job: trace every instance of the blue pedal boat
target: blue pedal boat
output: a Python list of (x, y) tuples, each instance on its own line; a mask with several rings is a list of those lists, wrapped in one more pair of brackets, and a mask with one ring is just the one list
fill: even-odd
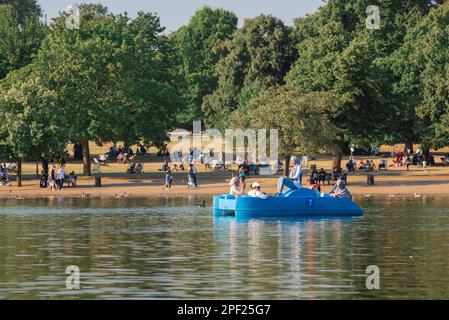
[(335, 198), (327, 194), (321, 193), (305, 188), (301, 188), (293, 190), (288, 190), (282, 193), (263, 199), (246, 196), (240, 197), (235, 197), (232, 195), (222, 195), (214, 197), (214, 216), (229, 215), (234, 215), (238, 218), (279, 217), (293, 217), (328, 216), (332, 217), (345, 216), (359, 216), (363, 215), (363, 210), (349, 198)]

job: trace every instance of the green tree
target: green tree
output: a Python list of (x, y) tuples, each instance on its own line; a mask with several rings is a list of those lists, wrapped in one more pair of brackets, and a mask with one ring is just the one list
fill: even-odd
[(123, 141), (128, 144), (144, 141), (148, 143), (161, 144), (166, 138), (166, 131), (172, 128), (179, 101), (176, 90), (172, 86), (172, 81), (164, 69), (166, 62), (165, 53), (166, 39), (159, 34), (163, 31), (157, 16), (140, 12), (133, 21), (125, 15), (104, 14), (99, 8), (94, 8), (101, 14), (92, 16), (88, 19), (81, 19), (81, 26), (79, 30), (69, 30), (57, 21), (53, 27), (51, 36), (45, 40), (36, 58), (37, 71), (49, 89), (57, 92), (59, 108), (68, 116), (65, 123), (71, 142), (82, 143), (83, 149), (84, 175), (91, 175), (89, 140), (100, 144), (104, 141)]
[(32, 55), (36, 53), (42, 40), (46, 34), (46, 28), (40, 20), (40, 10), (35, 1), (0, 1), (0, 79), (4, 78), (9, 72), (19, 69), (31, 62)]
[(58, 106), (55, 92), (50, 91), (41, 85), (40, 79), (32, 73), (31, 65), (9, 74), (5, 80), (0, 83), (0, 124), (0, 156), (4, 159), (12, 160), (18, 163), (17, 178), (18, 186), (22, 187), (22, 160), (35, 160), (42, 156), (62, 155), (67, 141), (67, 133), (63, 125), (65, 121), (65, 114), (57, 111)]
[(449, 83), (448, 78), (449, 60), (448, 33), (449, 23), (449, 2), (433, 10), (418, 24), (408, 31), (404, 45), (393, 54), (390, 59), (391, 70), (400, 79), (395, 84), (394, 89), (399, 95), (408, 97), (404, 104), (405, 110), (413, 115), (415, 125), (419, 130), (417, 134), (426, 148), (437, 148), (449, 145)]
[(20, 25), (26, 25), (26, 20), (30, 17), (36, 16), (40, 17), (42, 14), (41, 8), (37, 2), (37, 0), (0, 0), (0, 6), (5, 5), (9, 5), (13, 7), (15, 11), (18, 15), (18, 21)]
[(216, 70), (219, 80), (217, 89), (203, 100), (203, 111), (205, 115), (206, 125), (223, 128), (230, 114), (237, 108), (241, 91), (247, 87), (246, 91), (257, 84), (260, 88), (265, 89), (272, 86), (284, 84), (284, 77), (295, 58), (295, 52), (292, 47), (289, 28), (284, 25), (282, 21), (272, 16), (261, 15), (253, 19), (246, 19), (242, 28), (235, 32), (233, 37), (225, 43), (226, 54), (217, 64)]
[(256, 97), (250, 100), (246, 106), (240, 108), (233, 113), (230, 119), (231, 125), (236, 128), (269, 129), (279, 129), (279, 154), (284, 160), (285, 175), (288, 175), (289, 164), (291, 155), (296, 151), (306, 154), (315, 154), (326, 151), (331, 153), (335, 148), (335, 133), (338, 133), (339, 129), (330, 118), (329, 110), (338, 109), (339, 101), (333, 93), (319, 92), (303, 93), (294, 88), (283, 86), (269, 88)]
[(352, 1), (330, 0), (323, 6), (316, 13), (296, 21), (294, 34), (296, 38), (299, 57), (287, 77), (287, 83), (305, 92), (321, 91), (332, 92), (342, 100), (341, 108), (335, 110), (331, 118), (341, 130), (337, 142), (338, 147), (334, 161), (334, 166), (341, 166), (341, 159), (345, 143), (352, 142), (363, 144), (390, 142), (407, 134), (396, 134), (401, 127), (404, 119), (398, 119), (401, 97), (396, 97), (391, 94), (391, 89), (394, 79), (383, 61), (396, 49), (400, 47), (408, 27), (421, 18), (436, 2), (419, 0), (400, 1), (380, 0), (374, 3), (380, 7), (381, 19), (380, 30), (366, 30), (366, 8), (373, 3), (365, 0)]
[(179, 29), (173, 36), (177, 43), (182, 60), (181, 64), (182, 73), (185, 79), (186, 90), (185, 95), (187, 103), (185, 111), (180, 114), (179, 119), (182, 123), (190, 123), (195, 120), (199, 120), (203, 118), (203, 114), (201, 108), (204, 96), (210, 94), (216, 89), (218, 80), (215, 70), (217, 62), (225, 55), (224, 42), (231, 37), (237, 27), (238, 19), (234, 13), (221, 9), (214, 9), (206, 6), (196, 12), (187, 25)]

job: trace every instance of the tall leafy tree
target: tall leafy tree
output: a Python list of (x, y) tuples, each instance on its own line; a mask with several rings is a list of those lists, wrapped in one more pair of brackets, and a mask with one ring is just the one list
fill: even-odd
[(62, 155), (68, 135), (64, 125), (66, 119), (64, 113), (58, 112), (57, 94), (43, 86), (37, 75), (33, 74), (31, 65), (10, 73), (5, 80), (0, 83), (0, 124), (0, 155), (2, 159), (8, 159), (17, 162), (17, 176), (18, 186), (22, 187), (22, 161), (33, 160), (43, 156)]
[[(218, 88), (203, 100), (203, 108), (206, 124), (210, 126), (223, 127), (227, 118), (238, 106), (242, 89), (256, 86), (262, 89), (284, 84), (284, 78), (295, 58), (295, 52), (291, 44), (290, 30), (280, 19), (267, 15), (261, 15), (253, 19), (246, 19), (242, 28), (237, 31), (232, 38), (225, 43), (226, 54), (218, 63), (216, 69), (218, 76)], [(253, 91), (247, 88), (246, 92)]]
[(449, 83), (448, 79), (449, 61), (448, 33), (449, 23), (449, 2), (431, 11), (420, 23), (410, 29), (405, 39), (405, 44), (392, 55), (389, 62), (393, 73), (400, 78), (395, 84), (395, 91), (402, 96), (407, 96), (406, 105), (407, 111), (412, 113), (415, 125), (418, 130), (417, 134), (426, 148), (432, 147), (437, 148), (449, 145)]
[(38, 72), (49, 89), (57, 91), (59, 106), (62, 112), (71, 116), (65, 124), (72, 142), (83, 144), (84, 174), (90, 175), (90, 162), (89, 141), (94, 141), (100, 144), (104, 141), (123, 141), (128, 144), (143, 141), (157, 144), (166, 139), (166, 133), (173, 125), (178, 103), (176, 92), (169, 77), (164, 68), (166, 61), (165, 55), (166, 41), (161, 41), (160, 33), (164, 30), (160, 25), (159, 18), (153, 15), (140, 12), (134, 20), (130, 20), (126, 15), (114, 15), (105, 13), (96, 6), (87, 17), (81, 20), (80, 30), (69, 30), (58, 20), (53, 27), (51, 36), (45, 40), (36, 58)]
[(41, 8), (36, 0), (0, 0), (0, 5), (9, 5), (14, 8), (18, 15), (18, 20), (19, 24), (24, 25), (26, 24), (26, 20), (30, 17), (37, 16), (41, 16), (42, 12)]
[(289, 73), (287, 83), (306, 92), (317, 91), (326, 91), (335, 93), (342, 101), (341, 108), (333, 111), (332, 117), (334, 122), (341, 130), (337, 140), (338, 148), (334, 162), (334, 166), (340, 166), (345, 142), (355, 142), (361, 144), (391, 142), (399, 137), (394, 131), (401, 127), (394, 124), (403, 120), (395, 121), (398, 112), (401, 99), (391, 94), (391, 86), (394, 80), (382, 61), (401, 45), (408, 26), (412, 24), (435, 5), (434, 1), (413, 0), (405, 1), (378, 0), (376, 4), (380, 9), (381, 19), (380, 30), (366, 30), (366, 8), (374, 3), (363, 0), (353, 1), (331, 0), (315, 14), (296, 21), (295, 35), (298, 43), (298, 59)]
[(333, 93), (319, 92), (303, 93), (297, 89), (285, 86), (280, 86), (268, 89), (249, 101), (247, 105), (236, 110), (230, 118), (230, 124), (235, 128), (270, 129), (278, 129), (279, 137), (279, 154), (283, 157), (285, 173), (287, 176), (291, 155), (296, 151), (306, 154), (316, 154), (323, 151), (332, 152), (335, 147), (335, 134), (339, 129), (329, 117), (328, 109), (337, 109), (339, 101)]
[(15, 0), (17, 1), (7, 1), (1, 0), (0, 6), (0, 79), (4, 78), (9, 72), (19, 69), (31, 62), (32, 55), (36, 53), (46, 33), (46, 28), (40, 18), (41, 13), (40, 8), (35, 1)]
[(210, 94), (216, 89), (218, 80), (215, 70), (217, 62), (225, 55), (224, 42), (231, 37), (237, 28), (238, 18), (234, 13), (221, 9), (214, 9), (206, 6), (196, 12), (187, 25), (179, 29), (173, 36), (177, 43), (181, 57), (181, 71), (185, 79), (186, 93), (185, 91), (186, 105), (186, 110), (180, 114), (179, 120), (184, 123), (190, 123), (195, 120), (199, 120), (203, 118), (203, 114), (201, 108), (204, 96)]

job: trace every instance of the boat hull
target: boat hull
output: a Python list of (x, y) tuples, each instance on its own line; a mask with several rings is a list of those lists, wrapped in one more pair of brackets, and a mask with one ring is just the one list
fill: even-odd
[(321, 216), (359, 216), (363, 215), (363, 210), (349, 198), (334, 198), (328, 195), (304, 192), (289, 196), (271, 196), (267, 199), (263, 199), (250, 197), (242, 197), (236, 198), (230, 195), (214, 196), (214, 215), (234, 215), (239, 218), (276, 217)]

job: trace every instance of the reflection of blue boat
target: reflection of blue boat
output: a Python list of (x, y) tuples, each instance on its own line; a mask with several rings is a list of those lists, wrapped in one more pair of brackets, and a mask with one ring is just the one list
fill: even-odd
[(304, 188), (288, 190), (280, 194), (263, 199), (250, 197), (235, 197), (231, 195), (214, 196), (214, 215), (234, 215), (238, 218), (277, 217), (312, 216), (331, 216), (335, 217), (342, 216), (359, 216), (363, 215), (363, 210), (349, 198), (334, 198), (329, 195)]

